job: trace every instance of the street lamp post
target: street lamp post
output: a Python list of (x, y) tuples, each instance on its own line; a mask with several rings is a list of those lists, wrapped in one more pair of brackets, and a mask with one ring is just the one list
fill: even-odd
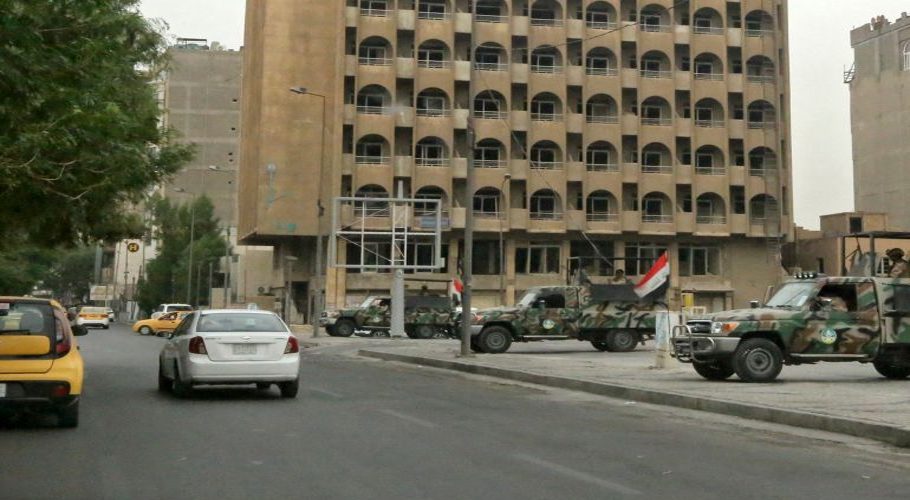
[[(223, 286), (223, 297), (222, 304), (223, 308), (227, 308), (231, 289), (230, 282), (231, 284), (231, 238), (230, 223), (225, 225), (225, 240), (226, 244), (225, 253), (224, 279)], [(216, 165), (209, 165), (207, 170), (214, 172), (230, 174), (236, 172), (234, 169), (223, 169)], [(211, 301), (211, 289), (209, 295)]]
[(196, 195), (183, 188), (177, 187), (173, 191), (192, 195), (193, 198), (190, 204), (190, 214), (191, 218), (190, 231), (189, 253), (188, 260), (187, 281), (186, 294), (186, 303), (191, 305), (192, 295), (192, 281), (193, 259), (194, 258), (193, 251), (195, 236), (195, 213)]
[(320, 151), (320, 161), (317, 203), (317, 220), (315, 265), (314, 308), (310, 315), (310, 322), (313, 328), (313, 336), (319, 336), (319, 322), (323, 309), (323, 295), (324, 291), (323, 272), (323, 263), (322, 220), (324, 209), (322, 201), (326, 143), (326, 130), (327, 126), (326, 115), (327, 99), (325, 95), (312, 92), (305, 87), (298, 87), (289, 88), (292, 93), (300, 95), (309, 95), (320, 98), (322, 102), (322, 113), (321, 117), (322, 127)]
[(500, 201), (499, 232), (499, 263), (501, 300), (505, 306), (505, 278), (506, 270), (504, 253), (503, 230), (503, 220), (506, 216), (508, 214), (503, 207), (506, 203), (505, 188), (506, 183), (511, 179), (511, 173), (505, 173), (500, 188)]

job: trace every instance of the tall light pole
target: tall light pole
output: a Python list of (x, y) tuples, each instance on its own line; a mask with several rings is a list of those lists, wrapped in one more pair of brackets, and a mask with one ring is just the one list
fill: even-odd
[[(227, 308), (231, 289), (231, 235), (230, 228), (234, 220), (225, 225), (225, 239), (226, 243), (225, 254), (224, 280), (223, 285), (223, 299), (222, 304), (223, 308)], [(231, 174), (237, 171), (233, 169), (223, 169), (216, 165), (208, 165), (209, 171)], [(209, 294), (211, 302), (211, 289)], [(233, 219), (233, 210), (232, 212), (232, 219)]]
[(511, 173), (505, 173), (500, 188), (500, 198), (499, 231), (499, 260), (500, 286), (501, 300), (505, 306), (505, 278), (506, 270), (504, 253), (503, 230), (503, 219), (507, 216), (508, 212), (504, 211), (503, 207), (506, 203), (505, 186), (511, 178)]
[(319, 336), (319, 322), (323, 309), (323, 302), (324, 285), (322, 277), (323, 269), (322, 259), (323, 255), (322, 228), (322, 219), (324, 212), (324, 207), (322, 203), (323, 186), (326, 146), (326, 130), (327, 126), (326, 117), (327, 99), (325, 95), (312, 92), (305, 87), (294, 87), (289, 89), (292, 93), (300, 95), (309, 95), (320, 98), (322, 102), (321, 122), (322, 126), (320, 152), (320, 163), (318, 184), (317, 209), (317, 219), (316, 242), (314, 293), (315, 297), (313, 310), (310, 315), (310, 320), (314, 336)]
[(192, 280), (193, 258), (193, 251), (195, 236), (195, 214), (196, 194), (188, 191), (178, 186), (174, 191), (191, 195), (193, 197), (190, 206), (190, 214), (191, 218), (189, 251), (187, 277), (186, 300), (186, 304), (191, 304), (192, 296)]

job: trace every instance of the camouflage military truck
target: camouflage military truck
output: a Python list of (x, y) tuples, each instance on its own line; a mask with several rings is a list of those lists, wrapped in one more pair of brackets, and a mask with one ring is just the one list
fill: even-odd
[(888, 378), (901, 379), (910, 376), (910, 279), (863, 277), (832, 277), (804, 275), (785, 282), (765, 305), (713, 314), (709, 331), (689, 332), (673, 337), (674, 355), (682, 362), (692, 363), (697, 373), (709, 380), (723, 380), (735, 374), (744, 382), (764, 382), (775, 380), (784, 365), (810, 364), (822, 361), (854, 361), (872, 364), (879, 373)]
[(605, 285), (538, 287), (529, 289), (515, 307), (503, 307), (481, 310), (473, 315), (471, 347), (477, 352), (500, 353), (507, 351), (513, 342), (574, 339), (588, 341), (599, 351), (624, 352), (633, 351), (637, 344), (654, 336), (657, 311), (665, 310), (665, 306), (657, 302), (641, 300), (634, 292), (631, 284)]
[[(432, 296), (405, 296), (405, 333), (412, 338), (426, 339), (441, 336), (450, 336), (453, 332), (454, 315), (451, 302), (448, 297)], [(349, 337), (357, 331), (366, 331), (376, 334), (388, 334), (391, 324), (391, 298), (387, 296), (370, 297), (357, 308), (343, 310), (328, 314), (323, 325), (331, 336)]]

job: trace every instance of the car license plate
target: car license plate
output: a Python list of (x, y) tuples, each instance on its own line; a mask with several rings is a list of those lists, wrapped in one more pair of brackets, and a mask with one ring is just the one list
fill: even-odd
[(233, 354), (238, 355), (251, 355), (256, 354), (257, 350), (256, 345), (252, 344), (235, 344), (232, 346)]
[(0, 383), (0, 398), (6, 397), (7, 387), (6, 389), (6, 384), (4, 384)]

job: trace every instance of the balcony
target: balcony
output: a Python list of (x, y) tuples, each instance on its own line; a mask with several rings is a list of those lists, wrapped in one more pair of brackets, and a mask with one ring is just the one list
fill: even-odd
[(761, 129), (774, 129), (778, 126), (776, 121), (748, 121), (747, 124), (748, 129), (758, 130)]
[(532, 73), (543, 74), (561, 74), (563, 71), (563, 67), (556, 65), (540, 65), (530, 64), (530, 70)]
[(415, 164), (420, 167), (448, 167), (450, 164), (450, 158), (416, 158)]
[(358, 64), (365, 66), (391, 66), (393, 62), (392, 58), (378, 57), (358, 57)]
[(722, 167), (696, 167), (694, 172), (698, 175), (717, 176), (721, 176), (726, 175), (727, 171), (726, 167), (720, 166)]
[(659, 117), (661, 118), (646, 117), (642, 117), (640, 120), (641, 125), (646, 126), (672, 126), (672, 118), (667, 118)]
[(702, 35), (700, 34), (709, 35), (724, 35), (725, 31), (723, 27), (705, 26), (692, 26), (692, 33)]
[(563, 219), (563, 214), (558, 212), (554, 212), (540, 211), (539, 212), (531, 211), (529, 214), (529, 219), (535, 221), (558, 221)]
[(618, 75), (618, 69), (609, 67), (586, 67), (585, 70), (586, 74), (590, 76), (605, 76), (614, 77)]
[(619, 165), (616, 163), (585, 163), (586, 171), (591, 172), (619, 172)]
[(497, 15), (479, 14), (475, 14), (474, 17), (475, 22), (480, 23), (505, 23), (509, 20), (508, 16)]
[(390, 11), (387, 9), (365, 8), (360, 8), (359, 11), (360, 15), (366, 17), (387, 17), (390, 15)]
[(672, 174), (673, 170), (673, 165), (641, 165), (641, 173), (664, 174)]
[(586, 220), (589, 222), (619, 222), (619, 213), (603, 212), (586, 212)]
[(561, 113), (549, 112), (531, 112), (530, 117), (531, 121), (554, 122), (563, 120), (563, 116)]
[(389, 156), (381, 155), (383, 156), (363, 155), (355, 155), (355, 164), (359, 166), (386, 166), (390, 164), (391, 159)]
[(498, 159), (475, 159), (473, 164), (475, 168), (487, 168), (485, 169), (494, 168), (504, 168), (508, 165), (504, 160)]
[(586, 123), (597, 124), (615, 124), (619, 123), (619, 119), (618, 115), (588, 115), (585, 117)]
[(646, 70), (642, 69), (644, 70), (639, 70), (639, 74), (642, 78), (659, 79), (668, 79), (672, 78), (672, 71), (664, 70)]
[(696, 72), (693, 77), (696, 80), (720, 81), (724, 80), (724, 73), (714, 73)]
[(642, 213), (641, 218), (641, 223), (671, 224), (673, 223), (673, 214), (652, 214)]
[(451, 18), (451, 13), (447, 12), (431, 11), (417, 11), (417, 19), (421, 20), (436, 21), (443, 21), (447, 20)]
[(563, 26), (563, 19), (536, 17), (530, 17), (530, 25), (536, 27), (559, 27)]
[(769, 37), (774, 36), (775, 32), (774, 30), (764, 29), (759, 29), (745, 28), (745, 37)]
[(647, 24), (639, 23), (639, 31), (647, 33), (670, 33), (672, 30), (672, 26), (668, 25), (656, 24)]
[(724, 215), (696, 215), (696, 224), (701, 225), (727, 225), (727, 217)]
[(695, 127), (706, 128), (722, 128), (726, 127), (726, 122), (722, 120), (701, 120), (695, 119)]
[(383, 106), (359, 105), (355, 107), (358, 114), (374, 115), (384, 115), (389, 114), (389, 109)]
[(587, 28), (597, 30), (613, 30), (618, 28), (618, 23), (610, 21), (586, 21)]
[(563, 169), (563, 162), (559, 161), (538, 161), (530, 160), (530, 169), (535, 170), (559, 170)]
[(477, 71), (489, 71), (504, 72), (509, 69), (509, 63), (493, 62), (473, 62), (473, 69)]

